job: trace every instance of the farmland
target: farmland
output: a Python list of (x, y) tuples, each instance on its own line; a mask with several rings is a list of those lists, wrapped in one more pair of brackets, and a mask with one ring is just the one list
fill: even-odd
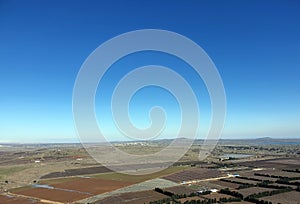
[(105, 203), (116, 204), (123, 203), (134, 204), (149, 203), (150, 201), (157, 200), (161, 200), (167, 198), (168, 198), (168, 196), (158, 193), (154, 191), (142, 191), (140, 192), (130, 193), (126, 193), (119, 195), (109, 197), (95, 203), (96, 204), (107, 204)]
[(241, 185), (234, 183), (228, 182), (217, 180), (216, 181), (212, 181), (208, 183), (214, 184), (216, 184), (212, 187), (220, 189), (225, 188), (230, 188), (235, 189), (239, 187)]
[(238, 192), (241, 194), (245, 197), (246, 197), (255, 193), (266, 192), (271, 190), (275, 190), (273, 189), (266, 188), (256, 187), (249, 187), (251, 188), (240, 189)]
[(213, 169), (201, 168), (194, 168), (180, 172), (164, 177), (165, 179), (180, 183), (182, 182), (198, 180), (202, 180), (207, 179), (219, 177), (221, 176), (221, 172), (217, 170)]
[(43, 199), (51, 201), (64, 202), (71, 202), (85, 198), (89, 196), (91, 196), (90, 195), (82, 193), (55, 189), (39, 188), (31, 188), (33, 189), (28, 189), (17, 193), (18, 195), (22, 195), (38, 199)]
[(0, 203), (3, 204), (7, 203), (12, 204), (21, 204), (19, 203), (26, 204), (41, 204), (43, 203), (38, 200), (39, 199), (34, 199), (30, 198), (22, 197), (11, 195), (0, 195)]
[(132, 185), (133, 183), (121, 181), (108, 180), (104, 180), (91, 178), (82, 178), (75, 180), (58, 184), (51, 185), (55, 188), (66, 189), (68, 189), (81, 192), (85, 192), (91, 194), (99, 194), (121, 188), (127, 186)]
[(278, 203), (291, 204), (299, 204), (299, 202), (300, 192), (293, 191), (285, 193), (266, 197), (264, 197), (263, 200), (266, 201), (274, 203)]
[(190, 194), (196, 191), (195, 190), (195, 189), (190, 188), (186, 186), (180, 185), (182, 186), (178, 186), (167, 188), (164, 189), (164, 190), (173, 194)]
[[(37, 147), (33, 145), (5, 147), (1, 149), (0, 168), (0, 203), (22, 203), (58, 203), (78, 203), (82, 204), (91, 203), (131, 203), (136, 204), (143, 203), (202, 202), (251, 203), (260, 202), (284, 203), (287, 195), (290, 199), (290, 203), (300, 203), (298, 189), (300, 174), (297, 168), (300, 161), (296, 147), (286, 147), (280, 146), (276, 147), (235, 144), (220, 144), (206, 160), (200, 162), (195, 160), (200, 145), (196, 142), (183, 158), (170, 167), (152, 174), (140, 175), (129, 175), (119, 172), (115, 172), (95, 162), (80, 145), (41, 145)], [(115, 144), (130, 153), (140, 152), (144, 147), (148, 153), (157, 151), (166, 145), (153, 142), (144, 144)], [(149, 168), (149, 165), (133, 164), (127, 164), (125, 168)], [(158, 160), (152, 163), (156, 166), (165, 166)], [(223, 155), (235, 155), (239, 155), (235, 158), (227, 158)], [(282, 155), (283, 150), (289, 149), (290, 153)], [(238, 156), (243, 154), (252, 156), (248, 157)], [(256, 151), (261, 149), (259, 156)], [(273, 148), (275, 152), (271, 153)]]

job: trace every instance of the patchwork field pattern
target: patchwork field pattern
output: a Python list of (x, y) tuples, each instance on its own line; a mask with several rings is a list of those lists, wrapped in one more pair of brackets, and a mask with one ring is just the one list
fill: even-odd
[(220, 171), (214, 169), (200, 168), (194, 168), (180, 172), (168, 176), (162, 177), (164, 178), (171, 181), (181, 183), (181, 182), (197, 180), (207, 179), (219, 177), (222, 175)]

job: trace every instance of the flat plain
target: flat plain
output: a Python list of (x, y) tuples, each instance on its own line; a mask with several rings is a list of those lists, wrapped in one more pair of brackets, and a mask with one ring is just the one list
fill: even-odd
[[(204, 161), (198, 161), (197, 156), (201, 148), (202, 141), (196, 141), (189, 151), (177, 162), (166, 169), (162, 169), (156, 173), (141, 175), (130, 175), (120, 172), (115, 172), (93, 160), (80, 144), (28, 144), (24, 145), (4, 144), (0, 145), (0, 203), (6, 204), (49, 203), (55, 204), (70, 203), (128, 203), (138, 204), (149, 203), (186, 203), (190, 202), (233, 203), (253, 203), (258, 202), (281, 203), (300, 203), (299, 191), (300, 171), (300, 145), (286, 145), (282, 144), (276, 145), (270, 145), (267, 140), (263, 145), (260, 139), (260, 145), (253, 141), (221, 141), (212, 153)], [(168, 145), (168, 141), (150, 142), (116, 143), (115, 146), (132, 154), (141, 154), (143, 148), (147, 154), (159, 151)], [(146, 170), (150, 165), (133, 164), (126, 164), (126, 168)], [(165, 165), (158, 158), (153, 164), (155, 168)], [(244, 157), (239, 155), (248, 155)]]

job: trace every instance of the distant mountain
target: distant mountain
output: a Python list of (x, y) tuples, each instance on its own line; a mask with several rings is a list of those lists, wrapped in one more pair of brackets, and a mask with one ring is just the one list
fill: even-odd
[(219, 144), (246, 144), (253, 145), (257, 144), (262, 145), (300, 145), (300, 138), (291, 138), (283, 139), (285, 138), (280, 138), (262, 137), (263, 138), (245, 139), (223, 139), (219, 140)]
[(254, 139), (252, 140), (273, 140), (273, 138), (269, 137), (263, 137)]

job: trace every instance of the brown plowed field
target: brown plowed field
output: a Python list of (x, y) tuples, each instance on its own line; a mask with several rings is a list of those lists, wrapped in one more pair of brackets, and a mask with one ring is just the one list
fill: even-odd
[(52, 201), (65, 202), (72, 202), (86, 198), (95, 195), (100, 194), (121, 188), (127, 186), (131, 185), (133, 183), (128, 182), (108, 180), (104, 180), (92, 178), (79, 178), (81, 179), (72, 180), (65, 182), (51, 185), (55, 189), (37, 188), (32, 188), (19, 191), (17, 193), (21, 195), (29, 196), (48, 200)]
[(261, 200), (262, 200), (274, 203), (294, 204), (299, 204), (300, 202), (300, 192), (292, 191), (291, 192), (281, 193), (283, 194), (278, 194), (271, 196), (269, 196), (261, 198)]
[(18, 194), (32, 197), (44, 199), (52, 201), (62, 202), (66, 203), (67, 202), (71, 202), (86, 198), (90, 196), (90, 195), (73, 192), (71, 192), (60, 190), (55, 189), (37, 188), (33, 188), (31, 189), (30, 189), (18, 192)]
[(62, 183), (52, 185), (53, 187), (58, 188), (73, 190), (89, 193), (95, 195), (100, 194), (114, 190), (131, 185), (134, 183), (122, 181), (109, 180), (105, 180), (93, 178), (81, 178), (79, 179), (70, 181)]
[(1, 195), (0, 196), (0, 204), (43, 204), (37, 200), (33, 199), (22, 198), (9, 195), (3, 195), (5, 194)]

